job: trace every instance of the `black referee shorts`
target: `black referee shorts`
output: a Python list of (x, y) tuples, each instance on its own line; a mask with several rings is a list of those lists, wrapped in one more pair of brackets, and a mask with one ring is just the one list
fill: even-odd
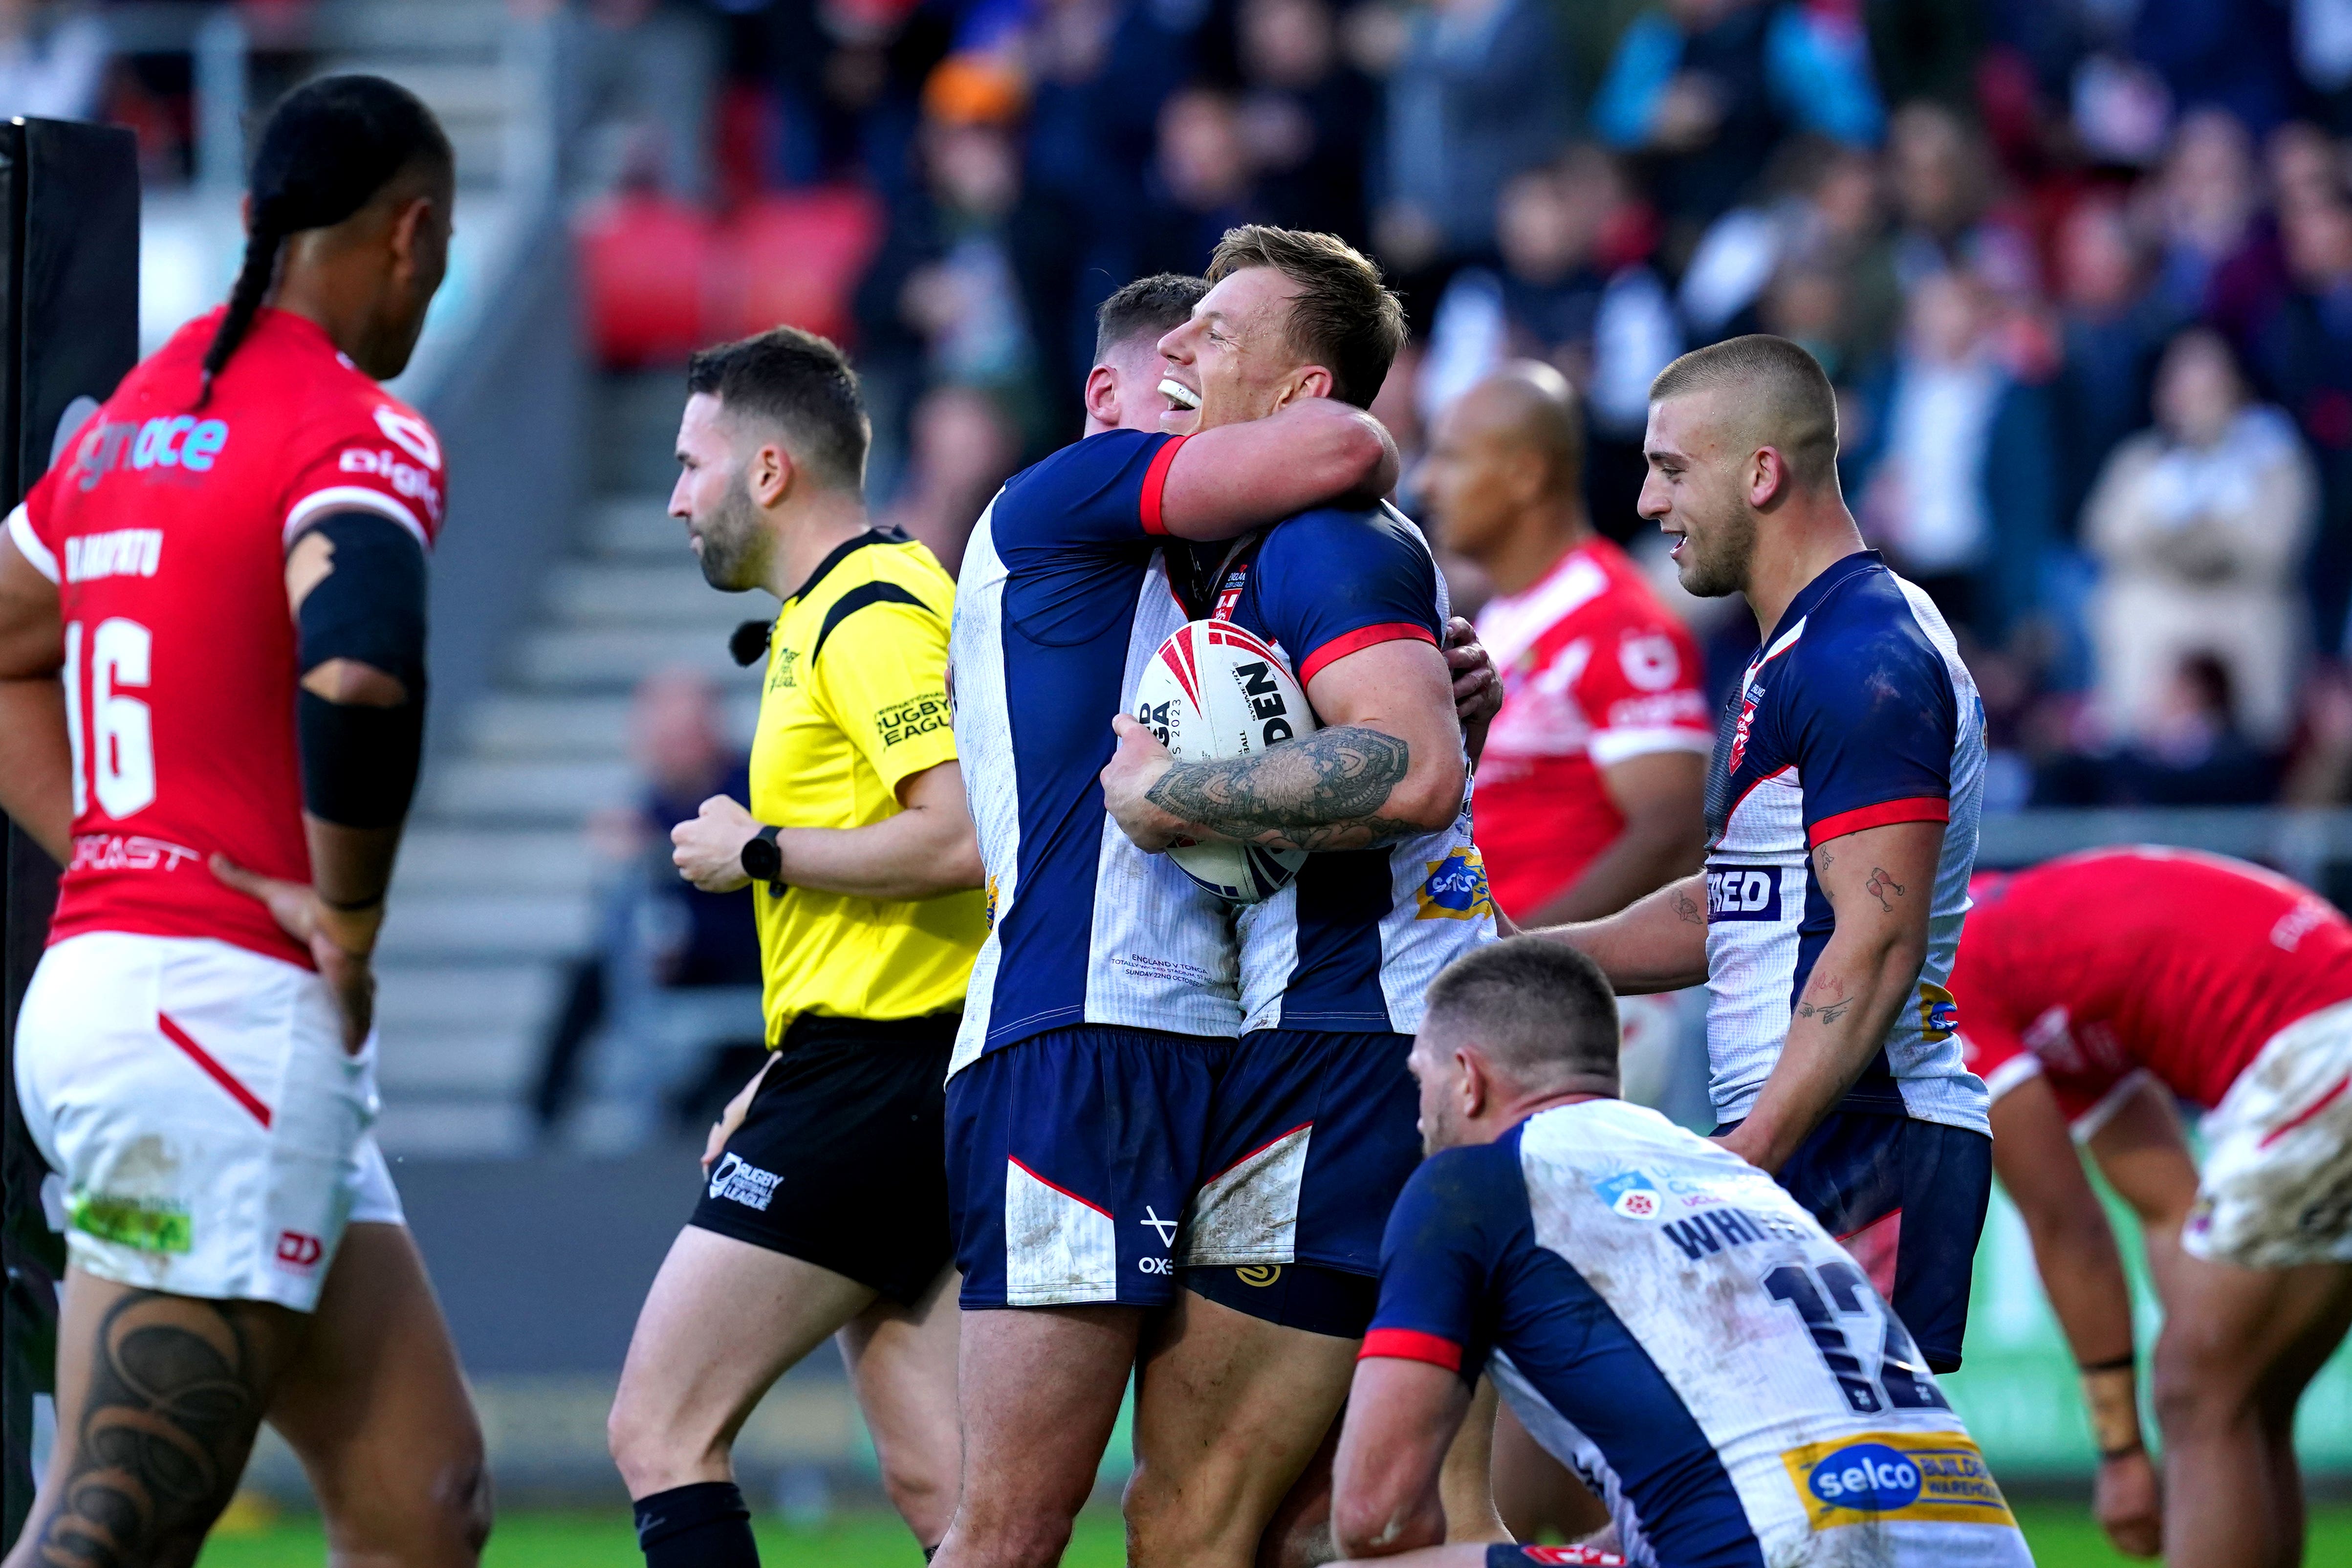
[(740, 1127), (710, 1166), (690, 1225), (835, 1270), (906, 1305), (917, 1301), (952, 1258), (944, 1154), (944, 1084), (959, 1016), (948, 1013), (904, 1021), (873, 1021), (803, 1015), (790, 1027)]

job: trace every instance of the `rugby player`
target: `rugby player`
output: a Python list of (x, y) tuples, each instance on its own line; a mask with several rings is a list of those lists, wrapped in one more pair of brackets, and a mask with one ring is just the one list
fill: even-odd
[[(2352, 921), (2310, 891), (2250, 864), (2203, 854), (2139, 847), (2073, 855), (2011, 877), (1982, 879), (1951, 982), (1973, 1060), (1992, 1089), (1996, 1168), (2028, 1224), (2046, 1290), (2080, 1363), (2100, 1457), (2096, 1511), (2119, 1547), (2198, 1567), (2287, 1564), (2301, 1559), (2305, 1510), (2292, 1434), (2298, 1396), (2352, 1323)], [(2114, 1239), (2067, 1135), (2070, 1129), (2138, 1215), (2166, 1314), (2153, 1368), (2165, 1466), (2162, 1527), (2137, 1410), (2131, 1306)], [(2174, 1097), (2204, 1108), (2205, 1169), (2200, 1182), (2172, 1110)]]
[[(1507, 365), (1459, 397), (1437, 420), (1419, 479), (1446, 545), (1481, 566), (1496, 588), (1478, 615), (1479, 632), (1503, 669), (1506, 696), (1479, 763), (1478, 836), (1497, 910), (1523, 927), (1602, 917), (1698, 868), (1705, 832), (1702, 795), (1706, 754), (1714, 742), (1698, 649), (1687, 628), (1663, 605), (1622, 551), (1593, 530), (1582, 503), (1584, 418), (1575, 392), (1554, 368), (1532, 360)], [(1549, 1523), (1570, 1534), (1596, 1510), (1504, 1410), (1496, 1426), (1494, 1492), (1502, 1518), (1524, 1539)], [(1683, 1023), (1675, 996), (1661, 994), (1621, 998), (1621, 1076), (1629, 1099), (1652, 1104), (1664, 1089)]]
[(1998, 1488), (1902, 1325), (1845, 1252), (1781, 1187), (1729, 1152), (1616, 1097), (1619, 1026), (1609, 986), (1594, 963), (1556, 943), (1520, 938), (1486, 947), (1454, 964), (1432, 986), (1412, 1058), (1430, 1158), (1413, 1175), (1389, 1222), (1382, 1249), (1379, 1306), (1357, 1369), (1337, 1462), (1335, 1519), (1346, 1554), (1431, 1568), (1595, 1561), (1591, 1555), (1512, 1544), (1443, 1546), (1438, 1471), (1483, 1367), (1531, 1432), (1608, 1501), (1614, 1523), (1601, 1545), (1630, 1563), (1658, 1565), (2017, 1565), (2032, 1562)]
[(1970, 1272), (1992, 1180), (1985, 1087), (1964, 1065), (1947, 989), (1975, 852), (1985, 757), (1982, 707), (1948, 626), (1927, 596), (1865, 550), (1838, 487), (1836, 406), (1828, 380), (1808, 353), (1784, 339), (1754, 334), (1696, 350), (1670, 363), (1653, 384), (1639, 510), (1668, 534), (1683, 586), (1702, 597), (1744, 593), (1762, 636), (1722, 724), (1709, 773), (1707, 867), (1603, 920), (1552, 929), (1552, 934), (1591, 954), (1621, 994), (1708, 985), (1711, 1088), (1723, 1145), (1769, 1173), (1858, 1256), (1937, 1372), (1960, 1364)]
[[(1242, 1040), (1212, 1098), (1202, 1187), (1183, 1220), (1176, 1262), (1185, 1289), (1150, 1331), (1138, 1384), (1135, 1472), (1126, 1500), (1133, 1563), (1249, 1565), (1268, 1524), (1337, 1416), (1372, 1299), (1381, 1223), (1420, 1156), (1405, 1057), (1425, 985), (1447, 962), (1496, 934), (1478, 852), (1470, 838), (1464, 739), (1440, 647), (1448, 616), (1442, 579), (1418, 531), (1393, 510), (1321, 509), (1293, 517), (1229, 549), (1206, 550), (1186, 614), (1233, 622), (1273, 643), (1289, 660), (1324, 728), (1262, 757), (1180, 764), (1139, 724), (1119, 716), (1120, 751), (1102, 774), (1107, 805), (1131, 840), (1155, 854), (1179, 837), (1318, 848), (1289, 888), (1239, 916)], [(1212, 259), (1209, 292), (1159, 347), (1200, 396), (1199, 429), (1263, 417), (1307, 366), (1340, 365), (1340, 395), (1370, 397), (1403, 336), (1402, 311), (1370, 263), (1335, 237), (1252, 226), (1229, 231)]]
[(447, 1332), (371, 1129), (376, 1108), (371, 955), (419, 761), (425, 706), (425, 561), (446, 508), (440, 445), (426, 420), (378, 386), (406, 365), (446, 268), (455, 182), (449, 141), (413, 94), (378, 77), (333, 76), (298, 89), (268, 118), (253, 163), (244, 262), (226, 305), (184, 326), (129, 375), (9, 518), (0, 552), (0, 802), (65, 868), (53, 925), (20, 1015), (16, 1083), (28, 1129), (65, 1187), (68, 1262), (58, 1328), (57, 1443), (11, 1563), (186, 1564), (230, 1498), (265, 1417), (304, 1461), (338, 1561), (473, 1564), (490, 1521), (480, 1435)]
[(1397, 472), (1392, 443), (1362, 408), (1331, 397), (1339, 373), (1319, 363), (1291, 377), (1266, 418), (1179, 435), (1133, 429), (1142, 415), (1190, 424), (1189, 398), (1157, 392), (1158, 354), (1089, 377), (1090, 423), (1113, 424), (1009, 480), (976, 529), (959, 586), (951, 653), (957, 736), (995, 920), (976, 965), (948, 1089), (950, 1183), (962, 1283), (963, 1492), (940, 1560), (958, 1564), (1053, 1563), (1093, 1481), (1133, 1361), (1145, 1310), (1175, 1294), (1174, 1237), (1202, 1172), (1210, 1094), (1242, 1021), (1226, 910), (1162, 859), (1139, 851), (1104, 812), (1099, 773), (1115, 749), (1104, 715), (1119, 711), (1140, 666), (1182, 619), (1158, 552), (1162, 540), (1228, 538), (1326, 501), (1382, 495)]
[(629, 1486), (649, 1568), (738, 1568), (759, 1560), (730, 1455), (733, 1438), (776, 1378), (836, 1333), (894, 1503), (927, 1552), (945, 1534), (957, 1491), (956, 1312), (941, 1145), (945, 1074), (971, 963), (985, 930), (979, 859), (948, 714), (944, 678), (954, 585), (925, 545), (870, 523), (862, 495), (869, 428), (854, 371), (832, 342), (793, 327), (701, 351), (690, 361), (672, 502), (709, 584), (730, 593), (761, 587), (780, 600), (751, 756), (750, 805), (718, 795), (672, 833), (680, 874), (706, 891), (754, 888), (770, 1058), (710, 1131), (704, 1191), (648, 1292), (608, 1423), (611, 1450)]

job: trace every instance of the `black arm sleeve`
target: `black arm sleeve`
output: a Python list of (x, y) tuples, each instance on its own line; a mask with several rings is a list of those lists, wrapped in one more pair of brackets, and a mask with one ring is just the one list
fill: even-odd
[(311, 528), (333, 545), (333, 570), (305, 596), (297, 616), (299, 668), (305, 674), (331, 659), (351, 659), (393, 677), (405, 689), (405, 700), (393, 707), (332, 702), (308, 690), (299, 691), (297, 713), (306, 807), (323, 821), (362, 829), (394, 826), (404, 816), (414, 791), (420, 760), (425, 702), (425, 568), (423, 549), (410, 533), (390, 520), (370, 513), (346, 510), (325, 516)]

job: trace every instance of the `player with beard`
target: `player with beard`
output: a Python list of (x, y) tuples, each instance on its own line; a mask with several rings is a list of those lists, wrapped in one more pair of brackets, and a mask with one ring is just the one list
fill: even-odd
[(489, 1526), (481, 1439), (446, 1330), (376, 1142), (372, 953), (422, 751), (427, 557), (445, 516), (441, 447), (429, 423), (377, 384), (406, 366), (446, 269), (456, 179), (449, 141), (415, 96), (380, 77), (331, 76), (289, 94), (262, 129), (250, 179), (246, 257), (226, 305), (184, 326), (128, 376), (7, 520), (0, 570), (0, 803), (65, 868), (47, 945), (21, 1008), (14, 1068), (27, 1129), (62, 1182), (68, 1260), (57, 1342), (57, 1440), (10, 1563), (187, 1564), (230, 1498), (265, 1417), (304, 1461), (336, 1561), (470, 1565)]
[(870, 523), (862, 495), (868, 428), (854, 371), (830, 342), (792, 327), (697, 353), (677, 445), (681, 472), (671, 500), (710, 585), (730, 593), (760, 587), (778, 598), (745, 803), (716, 795), (672, 833), (680, 874), (713, 893), (753, 887), (770, 1058), (710, 1131), (704, 1191), (648, 1293), (609, 1420), (610, 1447), (630, 1489), (648, 1568), (734, 1568), (759, 1561), (730, 1456), (734, 1436), (776, 1378), (836, 1333), (894, 1503), (927, 1551), (945, 1533), (957, 1492), (956, 1312), (941, 1147), (944, 1078), (971, 965), (985, 928), (978, 857), (946, 706), (946, 657), (954, 585), (923, 544)]
[(1667, 532), (1684, 587), (1702, 596), (1745, 594), (1762, 638), (1725, 716), (1709, 773), (1707, 866), (1611, 918), (1550, 931), (1594, 957), (1622, 994), (1708, 985), (1707, 1037), (1719, 1142), (1771, 1173), (1861, 1258), (1937, 1372), (1959, 1365), (1970, 1275), (1991, 1184), (1987, 1090), (1963, 1062), (1948, 990), (1974, 858), (1985, 761), (1982, 706), (1948, 627), (1929, 599), (1865, 549), (1838, 487), (1836, 407), (1828, 380), (1809, 353), (1785, 340), (1758, 334), (1686, 353), (1653, 382), (1640, 510)]

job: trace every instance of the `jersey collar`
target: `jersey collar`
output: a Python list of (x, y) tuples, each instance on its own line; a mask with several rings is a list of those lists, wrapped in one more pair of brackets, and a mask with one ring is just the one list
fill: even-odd
[(855, 552), (872, 545), (911, 542), (911, 536), (897, 527), (874, 526), (837, 546), (824, 558), (810, 574), (783, 602), (788, 605), (807, 595), (838, 564)]
[(1837, 587), (1855, 576), (1873, 568), (1884, 569), (1884, 559), (1878, 551), (1866, 549), (1843, 557), (1823, 570), (1796, 595), (1769, 635), (1761, 645), (1768, 649)]

